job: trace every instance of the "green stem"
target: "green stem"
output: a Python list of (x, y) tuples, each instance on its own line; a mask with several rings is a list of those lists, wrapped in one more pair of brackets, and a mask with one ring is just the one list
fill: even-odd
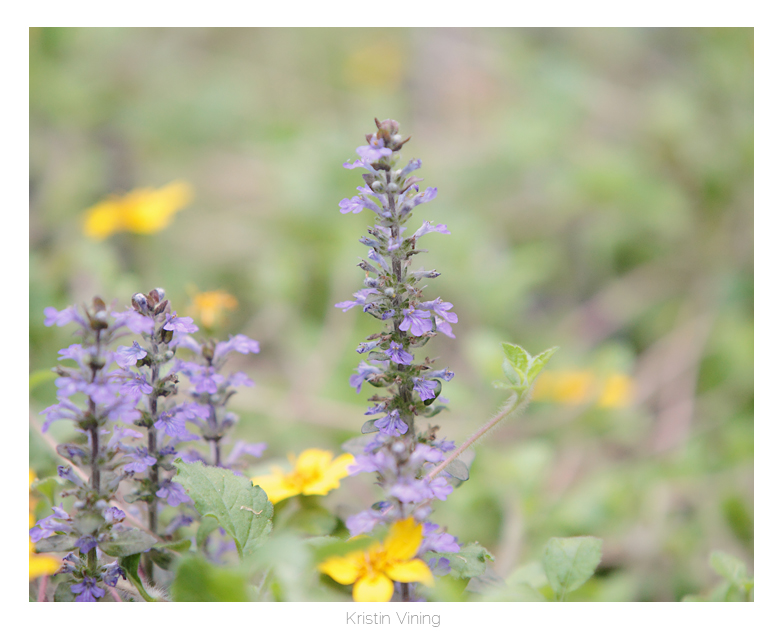
[(430, 472), (426, 477), (429, 481), (436, 477), (443, 470), (477, 440), (485, 434), (522, 405), (522, 398), (513, 392), (500, 412), (478, 429), (459, 447), (446, 459)]

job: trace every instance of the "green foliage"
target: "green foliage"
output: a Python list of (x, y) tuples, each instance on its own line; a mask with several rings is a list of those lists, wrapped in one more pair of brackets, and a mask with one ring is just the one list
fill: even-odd
[(245, 575), (238, 571), (213, 565), (199, 555), (190, 554), (182, 557), (177, 564), (175, 577), (171, 585), (171, 594), (175, 602), (246, 602), (250, 601)]
[(522, 402), (528, 397), (536, 379), (552, 356), (558, 349), (558, 347), (552, 347), (535, 356), (531, 356), (522, 346), (502, 342), (505, 357), (502, 368), (510, 384), (495, 381), (494, 386), (501, 389), (508, 389), (516, 392)]
[(77, 539), (75, 536), (64, 534), (56, 534), (40, 540), (36, 544), (36, 552), (39, 553), (62, 552), (70, 551), (76, 548), (75, 545)]
[(473, 542), (462, 546), (458, 552), (444, 553), (438, 553), (434, 556), (439, 556), (449, 560), (451, 570), (450, 575), (455, 578), (461, 579), (466, 578), (473, 578), (481, 575), (485, 572), (488, 561), (494, 561), (493, 556), (483, 547), (475, 542)]
[(232, 471), (221, 468), (204, 466), (200, 461), (189, 465), (177, 459), (174, 463), (178, 471), (176, 478), (182, 485), (193, 500), (196, 508), (202, 516), (215, 518), (219, 524), (234, 540), (240, 557), (262, 542), (270, 533), (272, 526), (273, 507), (262, 488), (253, 485), (249, 479), (234, 475)]
[(109, 539), (105, 541), (101, 541), (98, 546), (106, 555), (117, 557), (128, 556), (143, 552), (148, 550), (157, 543), (157, 538), (137, 529), (126, 529), (128, 530), (118, 531), (112, 530)]
[(602, 539), (588, 537), (558, 538), (551, 538), (545, 547), (542, 562), (547, 577), (550, 585), (559, 600), (564, 600), (567, 594), (583, 585), (594, 573), (601, 559)]
[(143, 599), (149, 602), (154, 601), (154, 598), (146, 591), (145, 586), (138, 575), (138, 569), (141, 557), (140, 553), (131, 555), (120, 558), (119, 565), (124, 569), (126, 577), (136, 589)]

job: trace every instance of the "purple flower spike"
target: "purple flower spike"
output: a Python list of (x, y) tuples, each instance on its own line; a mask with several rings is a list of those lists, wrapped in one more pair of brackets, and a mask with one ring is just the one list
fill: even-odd
[(413, 356), (404, 350), (402, 345), (394, 341), (392, 341), (389, 348), (383, 352), (390, 357), (393, 362), (403, 365), (410, 365), (413, 361)]
[(402, 420), (397, 409), (394, 409), (386, 416), (377, 420), (374, 424), (384, 434), (392, 436), (397, 435), (402, 435), (406, 433), (408, 429), (408, 425)]

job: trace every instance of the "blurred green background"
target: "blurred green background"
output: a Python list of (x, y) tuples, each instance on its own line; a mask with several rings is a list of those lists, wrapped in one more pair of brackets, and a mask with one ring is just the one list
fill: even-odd
[[(464, 542), (478, 540), (495, 554), (494, 573), (504, 578), (536, 559), (549, 536), (594, 535), (604, 539), (604, 558), (597, 577), (571, 597), (600, 600), (675, 600), (718, 583), (706, 560), (716, 548), (753, 563), (753, 30), (733, 29), (35, 29), (30, 30), (30, 374), (54, 367), (58, 350), (70, 344), (70, 328), (43, 327), (43, 309), (87, 301), (96, 294), (125, 306), (133, 293), (163, 286), (175, 309), (186, 314), (193, 292), (223, 289), (239, 302), (213, 334), (243, 333), (260, 341), (262, 352), (233, 362), (257, 381), (232, 401), (241, 418), (237, 436), (270, 444), (257, 470), (313, 445), (334, 450), (359, 432), (369, 391), (357, 396), (347, 380), (360, 359), (355, 345), (380, 325), (357, 309), (344, 313), (333, 307), (362, 286), (360, 237), (372, 220), (370, 213), (340, 215), (337, 201), (355, 195), (361, 175), (342, 168), (378, 118), (396, 118), (410, 140), (403, 155), (424, 160), (419, 175), (440, 194), (411, 220), (446, 223), (453, 235), (425, 235), (416, 265), (444, 274), (428, 284), (428, 294), (454, 303), (456, 341), (440, 335), (425, 350), (457, 374), (445, 388), (451, 409), (435, 418), (445, 435), (460, 442), (504, 400), (490, 382), (502, 378), (500, 341), (518, 342), (534, 353), (559, 344), (549, 369), (554, 390), (477, 448), (470, 479), (438, 507), (433, 518)], [(192, 184), (194, 199), (165, 229), (153, 235), (118, 234), (98, 242), (83, 234), (84, 211), (110, 194), (176, 181)], [(54, 402), (54, 382), (38, 374), (32, 393), (31, 465), (41, 476), (53, 471), (57, 461), (38, 434), (40, 410)], [(376, 496), (368, 474), (348, 479), (326, 499), (343, 517), (368, 506)], [(603, 402), (605, 381), (618, 376), (629, 384), (614, 402)], [(51, 429), (57, 439), (69, 436), (64, 422)]]

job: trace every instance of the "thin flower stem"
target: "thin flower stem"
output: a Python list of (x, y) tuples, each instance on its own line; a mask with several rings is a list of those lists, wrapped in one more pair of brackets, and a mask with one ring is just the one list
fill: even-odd
[(38, 589), (37, 600), (39, 602), (47, 602), (46, 593), (48, 583), (49, 575), (45, 575), (40, 578)]
[(512, 393), (500, 412), (476, 431), (459, 447), (446, 459), (430, 472), (427, 476), (428, 481), (433, 479), (477, 440), (518, 408), (522, 404), (521, 399), (516, 393)]

